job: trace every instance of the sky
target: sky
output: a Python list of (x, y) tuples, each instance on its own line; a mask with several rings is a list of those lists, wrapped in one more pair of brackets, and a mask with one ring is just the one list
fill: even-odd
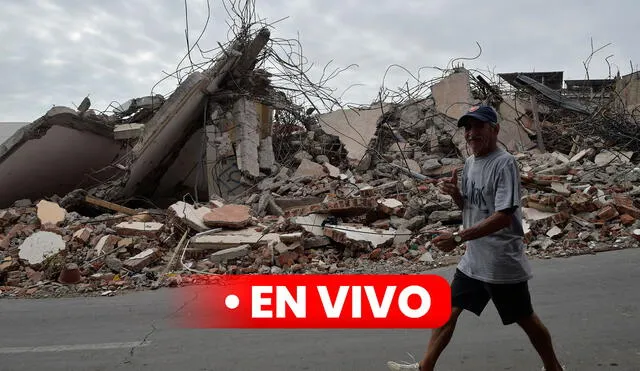
[[(640, 53), (636, 38), (640, 30), (637, 14), (640, 4), (636, 1), (497, 1), (476, 2), (457, 0), (255, 0), (256, 16), (272, 24), (271, 37), (279, 39), (298, 39), (312, 80), (317, 81), (328, 62), (332, 69), (350, 67), (326, 83), (344, 103), (367, 104), (373, 101), (381, 88), (396, 90), (406, 82), (411, 85), (440, 75), (453, 59), (464, 58), (464, 66), (493, 74), (520, 71), (564, 71), (564, 79), (585, 79), (586, 73), (584, 63), (594, 49), (605, 47), (593, 55), (589, 67), (589, 78), (605, 78), (609, 76), (608, 58), (612, 75), (629, 73), (640, 65)], [(211, 50), (229, 41), (229, 15), (220, 0), (185, 0), (174, 0), (0, 0), (0, 122), (32, 122), (54, 106), (76, 107), (89, 94), (93, 109), (104, 112), (113, 101), (121, 104), (132, 98), (152, 94), (171, 94), (178, 82), (176, 76), (171, 77), (181, 63), (187, 51), (185, 32), (188, 20), (189, 38), (192, 44), (201, 33), (209, 15), (209, 23), (198, 44), (202, 49)]]

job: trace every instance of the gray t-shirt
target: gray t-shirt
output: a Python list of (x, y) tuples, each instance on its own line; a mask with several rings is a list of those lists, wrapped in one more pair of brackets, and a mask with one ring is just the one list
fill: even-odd
[(516, 160), (511, 154), (501, 149), (482, 157), (471, 156), (466, 160), (461, 179), (461, 190), (464, 201), (463, 216), (463, 227), (467, 228), (476, 224), (489, 217), (496, 211), (516, 207), (510, 226), (490, 235), (478, 239), (467, 241), (465, 253), (458, 265), (458, 269), (470, 277), (489, 283), (515, 283), (529, 280), (532, 276), (530, 266), (524, 252), (522, 217), (521, 205), (521, 182), (519, 170)]

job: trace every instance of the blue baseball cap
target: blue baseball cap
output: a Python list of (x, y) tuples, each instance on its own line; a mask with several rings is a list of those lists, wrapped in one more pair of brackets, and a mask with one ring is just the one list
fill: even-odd
[(483, 122), (488, 122), (493, 125), (497, 125), (497, 112), (491, 106), (483, 105), (479, 105), (470, 107), (466, 114), (463, 115), (458, 121), (458, 127), (465, 126), (468, 119), (473, 118), (479, 120)]

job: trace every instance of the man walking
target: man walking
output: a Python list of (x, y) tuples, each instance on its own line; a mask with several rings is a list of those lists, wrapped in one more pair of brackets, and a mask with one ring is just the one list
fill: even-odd
[(524, 331), (541, 358), (546, 371), (560, 371), (564, 369), (556, 357), (549, 332), (533, 310), (527, 281), (532, 278), (531, 269), (524, 252), (522, 217), (520, 206), (521, 188), (519, 169), (514, 156), (496, 146), (500, 127), (497, 120), (497, 114), (492, 107), (482, 105), (473, 107), (458, 120), (458, 127), (465, 127), (465, 140), (473, 154), (465, 162), (461, 178), (461, 190), (458, 186), (458, 177), (455, 171), (450, 179), (442, 184), (442, 191), (451, 196), (463, 214), (463, 230), (453, 233), (443, 232), (431, 242), (439, 249), (448, 252), (465, 243), (466, 250), (457, 267), (451, 286), (452, 311), (450, 319), (443, 327), (433, 330), (426, 353), (420, 362), (409, 364), (390, 362), (386, 363), (391, 370), (433, 371), (439, 357), (451, 339), (459, 316), (465, 309), (479, 316), (491, 299), (494, 303), (504, 326), (517, 323)]

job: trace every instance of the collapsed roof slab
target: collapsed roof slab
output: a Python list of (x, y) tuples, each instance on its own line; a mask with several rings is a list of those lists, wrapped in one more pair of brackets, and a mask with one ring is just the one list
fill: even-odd
[(542, 72), (521, 72), (501, 73), (497, 75), (505, 81), (516, 88), (521, 88), (526, 87), (518, 79), (519, 76), (525, 76), (551, 89), (558, 91), (562, 89), (563, 79), (563, 71), (546, 71)]
[[(451, 74), (436, 84), (431, 89), (437, 111), (453, 120), (444, 120), (439, 127), (452, 136), (452, 141), (456, 146), (462, 156), (466, 158), (471, 154), (464, 139), (464, 130), (457, 128), (457, 120), (464, 115), (470, 106), (479, 103), (472, 96), (470, 84), (470, 76), (467, 70)], [(499, 144), (509, 151), (516, 152), (527, 150), (534, 146), (528, 135), (527, 131), (517, 122), (518, 112), (514, 111), (510, 104), (503, 102), (497, 111), (499, 115), (500, 129), (498, 136)]]
[(130, 165), (128, 177), (122, 196), (126, 197), (131, 196), (139, 190), (144, 193), (148, 191), (152, 193), (156, 188), (161, 177), (174, 161), (176, 156), (195, 130), (190, 130), (196, 120), (202, 117), (204, 110), (205, 90), (210, 81), (201, 72), (194, 72), (184, 81), (168, 99), (145, 126), (145, 130), (139, 143), (134, 149), (134, 162)]
[(474, 102), (471, 92), (469, 74), (467, 70), (453, 73), (431, 87), (432, 96), (435, 103), (436, 110), (443, 115), (450, 119), (448, 120), (438, 120), (437, 126), (443, 131), (450, 135), (453, 143), (456, 147), (461, 155), (466, 158), (468, 156), (466, 143), (464, 139), (464, 131), (457, 128), (456, 122), (468, 109)]
[(466, 113), (468, 109), (474, 102), (471, 92), (469, 74), (467, 70), (460, 72), (456, 72), (448, 76), (434, 85), (431, 90), (437, 111), (456, 120)]
[(347, 158), (352, 162), (356, 164), (362, 160), (370, 144), (376, 133), (378, 120), (381, 115), (390, 109), (389, 103), (371, 108), (351, 109), (338, 110), (324, 114), (318, 116), (318, 120), (325, 133), (338, 136), (340, 140), (344, 145), (347, 152)]
[(25, 198), (38, 199), (56, 194), (60, 196), (82, 186), (92, 186), (114, 175), (117, 169), (107, 167), (122, 153), (121, 144), (113, 139), (113, 128), (102, 121), (94, 119), (89, 116), (80, 116), (75, 110), (65, 107), (54, 107), (43, 116), (29, 125), (23, 126), (0, 146), (0, 208), (11, 206), (16, 200)]
[(500, 130), (498, 135), (499, 145), (502, 145), (510, 151), (519, 152), (523, 152), (534, 148), (536, 145), (531, 139), (528, 132), (518, 120), (527, 112), (521, 107), (516, 105), (516, 101), (507, 97), (503, 97), (503, 100), (499, 107)]

